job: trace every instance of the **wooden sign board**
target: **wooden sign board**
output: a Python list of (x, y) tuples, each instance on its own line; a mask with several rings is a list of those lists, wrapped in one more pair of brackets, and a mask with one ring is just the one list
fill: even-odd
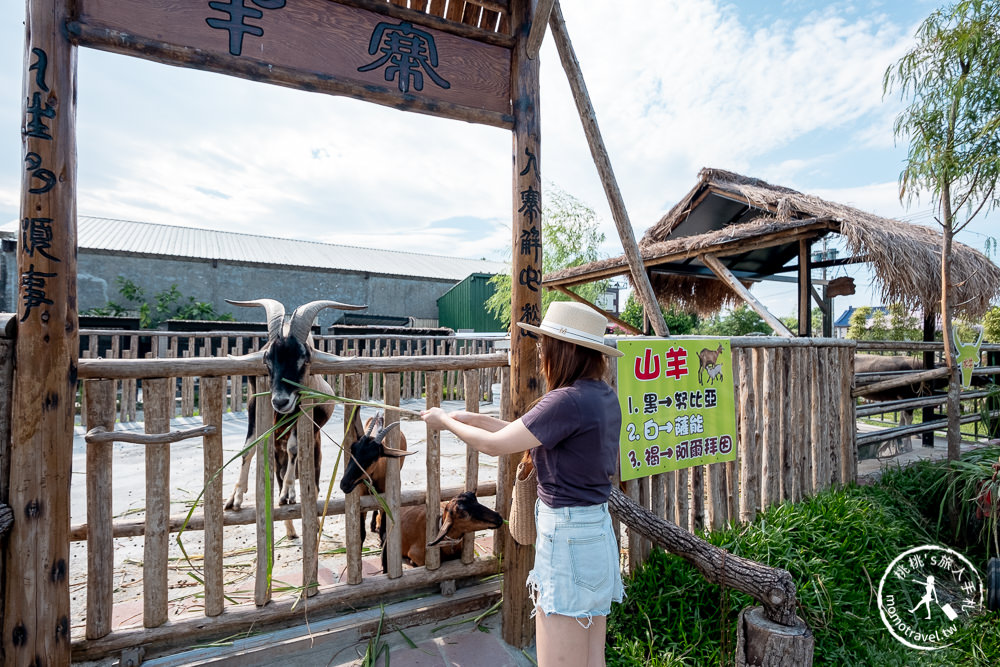
[(510, 49), (433, 28), (416, 12), (393, 11), (395, 17), (380, 13), (378, 3), (369, 3), (373, 11), (326, 0), (77, 0), (78, 14), (68, 31), (78, 44), (175, 65), (207, 70), (306, 90), (348, 96), (417, 112), (504, 127), (513, 127), (510, 106)]

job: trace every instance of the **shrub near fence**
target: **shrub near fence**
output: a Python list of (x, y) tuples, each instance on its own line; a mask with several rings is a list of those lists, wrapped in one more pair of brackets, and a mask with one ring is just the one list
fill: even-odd
[[(254, 331), (191, 332), (101, 330), (95, 329), (81, 331), (81, 359), (173, 359), (238, 356), (257, 351), (266, 341), (266, 334)], [(442, 355), (455, 356), (493, 353), (500, 336), (473, 336), (331, 335), (314, 336), (318, 349), (343, 356), (372, 357)], [(187, 376), (175, 379), (175, 397), (168, 409), (170, 417), (191, 417), (195, 415), (198, 395), (198, 378)], [(116, 402), (119, 420), (125, 422), (137, 421), (137, 406), (141, 401), (141, 379), (116, 380)], [(248, 387), (245, 376), (225, 377), (224, 411), (240, 412), (246, 409)], [(405, 400), (423, 397), (426, 391), (424, 371), (401, 371), (401, 398)], [(466, 390), (459, 371), (446, 371), (443, 380), (443, 400), (464, 400)], [(382, 392), (382, 378), (380, 373), (362, 373), (361, 399), (378, 399)], [(493, 401), (493, 385), (499, 381), (498, 373), (483, 373), (478, 391), (483, 401)], [(77, 414), (80, 424), (86, 428), (86, 399), (81, 386)], [(342, 381), (338, 375), (326, 375), (335, 392), (342, 391)]]

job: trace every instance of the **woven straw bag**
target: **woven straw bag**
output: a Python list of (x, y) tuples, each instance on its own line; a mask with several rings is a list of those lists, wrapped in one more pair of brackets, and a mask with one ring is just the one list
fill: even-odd
[(534, 465), (529, 461), (521, 461), (517, 467), (508, 522), (510, 532), (516, 542), (524, 546), (534, 545), (536, 537), (535, 515), (534, 510), (537, 497), (537, 474)]

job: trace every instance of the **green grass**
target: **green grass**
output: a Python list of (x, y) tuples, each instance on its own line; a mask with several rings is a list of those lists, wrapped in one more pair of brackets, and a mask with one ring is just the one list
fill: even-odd
[[(710, 542), (746, 558), (789, 570), (798, 587), (799, 613), (815, 635), (815, 665), (1000, 665), (1000, 615), (988, 613), (963, 629), (952, 648), (928, 653), (912, 650), (895, 641), (881, 622), (876, 597), (879, 579), (891, 560), (909, 548), (925, 544), (949, 544), (985, 569), (986, 542), (964, 528), (956, 529), (940, 517), (949, 488), (942, 464), (923, 464), (887, 475), (879, 485), (828, 491), (794, 505), (786, 504), (767, 510), (754, 523), (705, 535)], [(748, 596), (707, 583), (694, 567), (678, 557), (656, 550), (644, 566), (626, 582), (627, 600), (615, 606), (609, 619), (608, 665), (645, 665), (650, 667), (733, 664), (738, 611), (754, 603)], [(1000, 448), (976, 452), (979, 463), (997, 459)], [(964, 460), (968, 480), (979, 474)]]

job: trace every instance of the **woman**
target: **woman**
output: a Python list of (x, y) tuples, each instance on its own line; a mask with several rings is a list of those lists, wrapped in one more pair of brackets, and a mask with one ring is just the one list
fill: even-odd
[(616, 467), (621, 416), (616, 394), (603, 380), (607, 355), (622, 356), (619, 351), (603, 344), (607, 319), (581, 303), (553, 302), (539, 327), (518, 323), (520, 327), (539, 335), (540, 363), (549, 391), (522, 417), (511, 423), (488, 416), (462, 411), (446, 413), (438, 407), (422, 412), (422, 418), (433, 428), (449, 430), (476, 450), (495, 456), (528, 450), (538, 473), (538, 499), (535, 510), (537, 526), (535, 562), (527, 581), (535, 605), (536, 647), (539, 666), (565, 665), (603, 667), (607, 616), (612, 601), (621, 602), (623, 594), (616, 543), (607, 506)]

